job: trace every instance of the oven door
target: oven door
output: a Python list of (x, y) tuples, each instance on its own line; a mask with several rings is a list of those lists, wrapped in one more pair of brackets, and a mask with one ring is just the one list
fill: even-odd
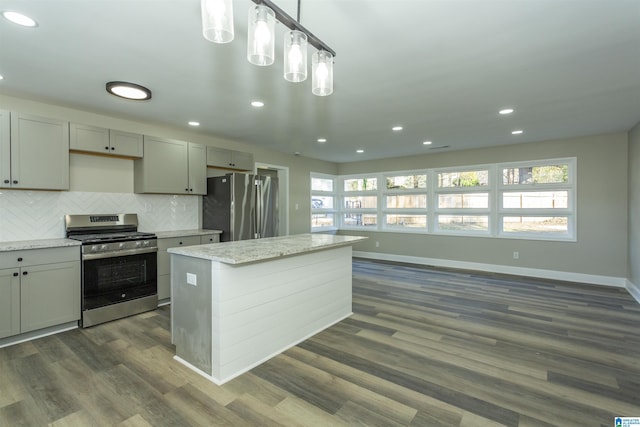
[(132, 251), (115, 252), (106, 257), (102, 257), (95, 259), (84, 259), (82, 264), (83, 302), (83, 310), (89, 310), (113, 304), (148, 296), (157, 295), (157, 249), (152, 252), (146, 251), (142, 253), (129, 253)]

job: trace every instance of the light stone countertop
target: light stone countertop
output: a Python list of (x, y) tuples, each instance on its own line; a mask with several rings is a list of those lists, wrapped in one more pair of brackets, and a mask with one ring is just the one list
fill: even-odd
[(344, 246), (352, 245), (368, 237), (337, 235), (317, 234), (306, 233), (297, 235), (267, 238), (209, 244), (185, 247), (169, 248), (168, 253), (176, 254), (229, 264), (242, 264), (268, 260), (276, 258)]
[(188, 230), (181, 230), (161, 231), (153, 232), (159, 238), (169, 238), (189, 236), (199, 236), (211, 234), (220, 234), (223, 232), (220, 230), (196, 229), (190, 229)]
[(81, 242), (75, 240), (64, 238), (56, 238), (52, 239), (29, 240), (19, 241), (0, 242), (0, 252), (13, 251), (19, 250), (42, 249), (75, 246), (81, 246)]

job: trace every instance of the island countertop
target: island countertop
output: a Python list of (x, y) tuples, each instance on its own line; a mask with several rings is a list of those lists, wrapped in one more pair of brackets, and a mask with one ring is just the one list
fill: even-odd
[(307, 233), (296, 235), (228, 242), (209, 244), (194, 246), (170, 248), (166, 251), (172, 254), (176, 254), (235, 265), (263, 261), (276, 258), (337, 247), (351, 245), (368, 238), (366, 237)]

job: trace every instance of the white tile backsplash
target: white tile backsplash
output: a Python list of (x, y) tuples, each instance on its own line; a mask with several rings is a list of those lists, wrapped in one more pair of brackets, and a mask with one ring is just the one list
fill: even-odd
[(90, 214), (137, 213), (140, 231), (165, 231), (199, 228), (199, 197), (175, 195), (155, 195), (123, 193), (71, 192), (0, 190), (0, 241), (32, 240), (64, 237), (64, 215), (69, 214)]

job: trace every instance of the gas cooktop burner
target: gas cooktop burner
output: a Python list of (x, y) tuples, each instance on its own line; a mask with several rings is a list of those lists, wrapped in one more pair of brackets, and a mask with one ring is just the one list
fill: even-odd
[(70, 239), (81, 241), (84, 244), (129, 241), (140, 240), (155, 239), (156, 235), (151, 233), (139, 232), (125, 232), (123, 233), (100, 233), (80, 235), (69, 236)]

